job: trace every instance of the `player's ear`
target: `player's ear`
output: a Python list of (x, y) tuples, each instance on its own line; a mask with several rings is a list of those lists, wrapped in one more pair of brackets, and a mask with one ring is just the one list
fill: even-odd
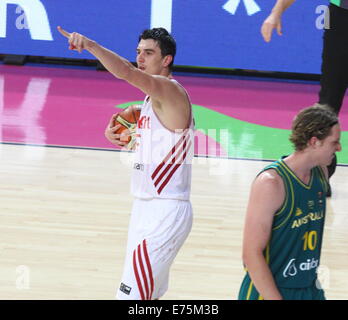
[(321, 144), (323, 142), (316, 137), (311, 137), (309, 141), (308, 140), (308, 145), (317, 148), (315, 147), (319, 147)]
[(164, 67), (168, 67), (171, 63), (173, 61), (173, 57), (172, 55), (168, 55), (164, 57), (163, 63)]

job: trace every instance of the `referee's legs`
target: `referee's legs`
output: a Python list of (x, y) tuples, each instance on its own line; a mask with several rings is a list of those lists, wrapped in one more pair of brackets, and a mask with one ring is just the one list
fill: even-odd
[[(322, 58), (321, 74), (319, 98), (319, 103), (321, 104), (330, 106), (335, 112), (338, 115), (340, 111), (348, 84), (348, 40), (347, 31), (343, 34), (334, 30), (324, 30), (324, 36)], [(336, 154), (331, 164), (328, 166), (329, 178), (334, 174), (337, 164), (337, 159)], [(329, 198), (332, 194), (331, 187), (329, 183), (329, 188), (327, 194)]]

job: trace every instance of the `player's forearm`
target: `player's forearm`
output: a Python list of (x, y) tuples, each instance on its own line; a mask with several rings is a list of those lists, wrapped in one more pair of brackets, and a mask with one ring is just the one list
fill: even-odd
[(278, 16), (281, 16), (286, 9), (292, 5), (295, 1), (296, 0), (278, 0), (272, 10), (272, 14), (274, 14)]
[(100, 61), (106, 69), (116, 77), (122, 79), (127, 79), (130, 71), (135, 68), (129, 61), (108, 49), (103, 47), (94, 41), (91, 41), (86, 49)]
[(263, 299), (268, 300), (281, 300), (282, 297), (277, 287), (270, 269), (266, 262), (262, 252), (258, 252), (256, 253), (252, 253), (244, 254), (243, 259), (251, 279), (260, 295), (261, 295)]

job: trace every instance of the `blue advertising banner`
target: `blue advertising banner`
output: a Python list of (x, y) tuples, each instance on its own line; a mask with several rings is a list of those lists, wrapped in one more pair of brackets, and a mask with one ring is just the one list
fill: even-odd
[(166, 27), (177, 40), (178, 50), (175, 65), (220, 68), (231, 68), (268, 71), (311, 73), (320, 73), (320, 61), (325, 8), (327, 8), (328, 0), (297, 0), (283, 16), (283, 36), (274, 35), (271, 43), (264, 43), (260, 33), (261, 22), (266, 18), (276, 0), (121, 0), (59, 0), (0, 0), (0, 53), (69, 58), (94, 59), (88, 52), (78, 53), (68, 50), (66, 41), (55, 28), (59, 25), (71, 32), (75, 31), (83, 34), (130, 60), (135, 62), (135, 51), (139, 33), (146, 28), (161, 26)]

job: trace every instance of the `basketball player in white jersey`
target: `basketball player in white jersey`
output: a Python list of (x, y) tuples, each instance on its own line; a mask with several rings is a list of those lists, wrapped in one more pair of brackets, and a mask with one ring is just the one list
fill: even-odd
[[(163, 28), (155, 28), (145, 31), (140, 35), (137, 50), (136, 67), (119, 55), (103, 47), (96, 42), (78, 33), (69, 33), (58, 26), (59, 31), (69, 39), (70, 49), (79, 51), (86, 50), (92, 54), (116, 77), (124, 80), (143, 91), (146, 95), (137, 124), (135, 158), (133, 169), (131, 191), (135, 198), (130, 220), (126, 259), (121, 283), (117, 293), (117, 299), (147, 300), (158, 299), (167, 291), (170, 266), (189, 233), (192, 225), (192, 210), (190, 200), (191, 176), (191, 166), (194, 142), (192, 108), (186, 91), (172, 76), (171, 72), (176, 51), (176, 43), (172, 36)], [(105, 133), (107, 139), (116, 145), (125, 145), (120, 140), (120, 135), (115, 133), (119, 126), (113, 126), (115, 114), (111, 119)]]

